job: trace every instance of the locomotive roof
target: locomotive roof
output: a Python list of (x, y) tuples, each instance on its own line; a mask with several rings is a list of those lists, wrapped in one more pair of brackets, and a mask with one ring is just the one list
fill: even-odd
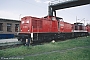
[[(62, 19), (64, 18), (58, 17), (56, 17), (57, 21), (58, 19)], [(47, 16), (43, 17), (45, 18), (49, 17)], [(53, 17), (54, 17), (54, 16), (53, 15)]]

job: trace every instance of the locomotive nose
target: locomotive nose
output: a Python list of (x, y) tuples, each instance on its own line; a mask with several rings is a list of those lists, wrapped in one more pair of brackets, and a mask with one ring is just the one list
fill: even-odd
[(28, 26), (26, 25), (25, 25), (21, 28), (21, 32), (30, 32), (30, 30)]
[(30, 19), (26, 18), (23, 18), (21, 22), (21, 32), (25, 32), (26, 33), (30, 32)]

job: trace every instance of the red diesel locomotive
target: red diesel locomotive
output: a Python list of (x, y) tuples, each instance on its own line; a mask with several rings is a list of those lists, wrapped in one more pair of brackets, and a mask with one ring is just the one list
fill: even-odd
[[(28, 40), (28, 46), (30, 43), (39, 42), (47, 41), (56, 40), (61, 40), (65, 39), (78, 37), (83, 36), (88, 36), (90, 32), (90, 26), (87, 25), (86, 27), (83, 23), (73, 23), (75, 24), (68, 23), (63, 21), (63, 18), (56, 17), (56, 10), (61, 9), (72, 7), (77, 6), (88, 4), (89, 4), (89, 0), (88, 1), (84, 0), (85, 1), (78, 0), (74, 0), (76, 1), (69, 1), (64, 3), (50, 4), (48, 7), (48, 16), (41, 18), (34, 17), (28, 16), (22, 18), (21, 21), (20, 31), (18, 35), (18, 40), (19, 40), (25, 44)], [(74, 3), (76, 4), (71, 4)], [(77, 3), (78, 2), (80, 3)]]
[(82, 36), (87, 36), (88, 34), (89, 31), (90, 33), (90, 26), (85, 27), (83, 23), (73, 23), (75, 24), (68, 23), (63, 21), (63, 18), (61, 18), (53, 16), (48, 16), (41, 18), (39, 18), (28, 16), (21, 18), (21, 22), (20, 31), (18, 35), (19, 35), (18, 40), (19, 40), (25, 44), (27, 41), (27, 39), (29, 43), (40, 42), (46, 41), (57, 40), (61, 40), (71, 38)]

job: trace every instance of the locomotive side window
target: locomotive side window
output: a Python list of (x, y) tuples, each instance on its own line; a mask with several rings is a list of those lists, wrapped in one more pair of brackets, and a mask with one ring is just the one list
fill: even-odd
[(3, 31), (3, 23), (0, 23), (0, 31)]
[(7, 32), (13, 32), (11, 31), (12, 25), (11, 23), (7, 23)]

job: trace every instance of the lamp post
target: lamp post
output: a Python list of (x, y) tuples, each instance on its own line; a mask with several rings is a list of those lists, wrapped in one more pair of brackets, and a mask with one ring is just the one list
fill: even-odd
[[(18, 30), (17, 35), (18, 35), (20, 28), (19, 29), (20, 25), (19, 23), (18, 28)], [(20, 18), (22, 14), (20, 14), (19, 17), (19, 22), (21, 19)]]
[(20, 19), (20, 18), (22, 14), (19, 15), (19, 21)]

